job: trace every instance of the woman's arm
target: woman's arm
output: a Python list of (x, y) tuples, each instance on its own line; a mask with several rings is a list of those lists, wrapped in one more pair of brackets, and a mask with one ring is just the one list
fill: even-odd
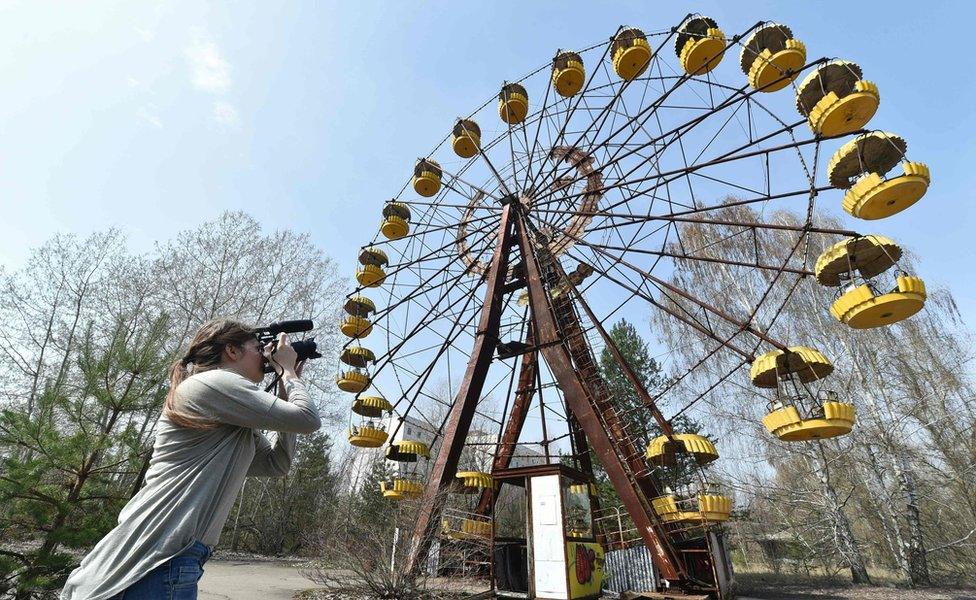
[(276, 432), (276, 439), (273, 445), (268, 438), (259, 432), (255, 432), (256, 449), (254, 457), (247, 472), (247, 476), (279, 477), (288, 474), (295, 452), (297, 434)]
[(291, 433), (312, 433), (320, 428), (321, 423), (318, 411), (312, 403), (304, 383), (296, 377), (286, 376), (283, 381), (287, 399), (280, 398), (259, 388), (257, 384), (236, 373), (220, 369), (214, 369), (189, 378), (179, 386), (179, 396), (185, 410), (189, 410), (218, 422), (237, 426)]
[[(247, 476), (280, 477), (288, 474), (295, 452), (297, 434), (277, 432), (274, 444), (273, 445), (265, 435), (255, 431), (255, 454), (247, 472)], [(284, 381), (278, 381), (278, 397), (284, 400), (288, 399)]]

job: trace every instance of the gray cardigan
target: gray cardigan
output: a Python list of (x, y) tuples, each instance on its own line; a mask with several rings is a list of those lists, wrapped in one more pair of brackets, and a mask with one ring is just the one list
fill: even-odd
[[(190, 547), (196, 540), (214, 546), (246, 476), (280, 476), (287, 473), (294, 455), (296, 433), (311, 433), (320, 428), (320, 418), (302, 381), (290, 379), (286, 386), (287, 401), (265, 391), (241, 375), (221, 368), (191, 376), (178, 386), (176, 401), (181, 410), (210, 418), (220, 423), (215, 429), (203, 430), (178, 427), (164, 416), (159, 419), (152, 458), (142, 489), (132, 498), (120, 513), (117, 526), (98, 543), (70, 575), (61, 594), (61, 600), (99, 600), (109, 598), (135, 583), (151, 570)], [(261, 433), (261, 429), (278, 431), (274, 444)]]

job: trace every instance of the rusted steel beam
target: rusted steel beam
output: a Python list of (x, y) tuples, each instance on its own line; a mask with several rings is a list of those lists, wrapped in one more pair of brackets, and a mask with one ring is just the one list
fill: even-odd
[(808, 276), (815, 274), (814, 271), (796, 268), (745, 262), (719, 258), (673, 253), (661, 251), (649, 250), (602, 244), (593, 244), (593, 246), (604, 249), (631, 252), (648, 255), (715, 263), (754, 268), (779, 272), (785, 272)]
[[(533, 350), (522, 355), (519, 377), (514, 401), (501, 438), (497, 446), (491, 469), (493, 472), (509, 468), (520, 435), (528, 413), (531, 401), (535, 393), (538, 368), (538, 352)], [(476, 511), (478, 515), (486, 515), (491, 513), (492, 507), (497, 497), (490, 489), (485, 489), (481, 493)], [(526, 341), (530, 346), (535, 346), (535, 337), (531, 323), (529, 323)]]
[(606, 430), (596, 406), (597, 402), (574, 366), (569, 350), (565, 344), (547, 344), (560, 340), (561, 336), (548, 294), (542, 283), (543, 276), (536, 262), (536, 253), (523, 216), (516, 215), (517, 237), (524, 259), (533, 322), (546, 362), (562, 390), (567, 407), (576, 418), (632, 518), (663, 576), (672, 581), (687, 580), (687, 574), (677, 553), (668, 540), (664, 527), (637, 485), (617, 450), (617, 446)]
[(500, 219), (497, 243), (487, 277), (487, 289), (472, 353), (463, 379), (446, 421), (440, 447), (432, 466), (422, 499), (420, 512), (412, 535), (406, 568), (409, 573), (418, 572), (427, 555), (444, 500), (442, 490), (453, 483), (461, 453), (474, 416), (477, 403), (481, 395), (497, 341), (504, 296), (501, 291), (507, 275), (512, 232), (511, 205), (506, 205), (503, 210)]
[[(758, 222), (739, 222), (721, 219), (714, 219), (694, 218), (670, 215), (660, 215), (611, 212), (602, 209), (596, 210), (536, 209), (542, 213), (578, 215), (582, 216), (626, 219), (626, 221), (617, 221), (613, 223), (613, 227), (624, 226), (637, 223), (657, 221), (682, 222), (696, 224), (730, 226), (745, 228), (767, 229), (771, 230), (827, 234), (832, 234), (850, 237), (859, 235), (855, 231), (842, 229), (800, 225), (792, 225)], [(810, 193), (809, 187), (800, 191), (797, 195)], [(764, 200), (769, 199), (768, 195), (764, 196)]]
[(638, 378), (629, 364), (625, 359), (614, 341), (606, 331), (574, 284), (569, 283), (570, 288), (577, 303), (582, 306), (589, 319), (604, 341), (605, 347), (609, 349), (614, 359), (641, 401), (649, 410), (661, 429), (663, 434), (671, 438), (674, 432), (671, 423), (666, 419), (645, 387), (642, 381)]
[(613, 282), (662, 311), (688, 325), (712, 340), (716, 341), (724, 347), (742, 356), (747, 362), (751, 363), (755, 356), (751, 353), (730, 342), (731, 338), (724, 339), (695, 321), (671, 309), (648, 294), (617, 278), (605, 271), (597, 267), (592, 268), (602, 275), (609, 281)]
[(579, 244), (589, 247), (613, 260), (618, 264), (624, 265), (643, 277), (653, 282), (660, 287), (666, 288), (690, 301), (711, 313), (739, 327), (741, 331), (746, 331), (765, 341), (780, 350), (787, 350), (786, 345), (770, 337), (765, 333), (755, 328), (746, 321), (739, 320), (724, 311), (661, 279), (623, 259), (623, 257), (608, 252), (567, 233)]

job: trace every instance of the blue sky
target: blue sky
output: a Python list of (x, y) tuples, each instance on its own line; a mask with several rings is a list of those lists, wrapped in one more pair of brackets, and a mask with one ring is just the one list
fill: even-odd
[(703, 2), (692, 4), (637, 2), (347, 2), (49, 2), (0, 2), (0, 191), (4, 235), (0, 236), (0, 264), (16, 269), (30, 250), (57, 232), (87, 233), (114, 225), (127, 232), (136, 251), (230, 209), (243, 209), (271, 227), (310, 231), (319, 246), (351, 270), (358, 247), (373, 236), (381, 203), (399, 190), (417, 157), (435, 146), (457, 115), (468, 113), (496, 91), (502, 79), (518, 77), (548, 61), (557, 47), (579, 47), (605, 39), (622, 23), (654, 30), (677, 24), (686, 12), (698, 11), (716, 18), (727, 34), (743, 30), (758, 20), (776, 20), (790, 25), (812, 55), (855, 59), (881, 88), (882, 105), (870, 126), (893, 130), (909, 140), (909, 157), (929, 163), (935, 180), (928, 194), (916, 207), (871, 227), (917, 251), (927, 281), (950, 285), (969, 324), (976, 315), (976, 283), (971, 275), (976, 214), (972, 201), (975, 82), (968, 68), (969, 40), (946, 27), (973, 15), (969, 4), (870, 2)]

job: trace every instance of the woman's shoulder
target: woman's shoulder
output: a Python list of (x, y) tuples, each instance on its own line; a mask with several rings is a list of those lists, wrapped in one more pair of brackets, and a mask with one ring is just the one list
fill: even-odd
[(209, 389), (220, 391), (231, 391), (237, 389), (246, 389), (251, 390), (257, 388), (256, 384), (236, 372), (220, 368), (216, 368), (192, 375), (182, 382), (178, 388), (181, 393), (190, 392), (204, 392)]

